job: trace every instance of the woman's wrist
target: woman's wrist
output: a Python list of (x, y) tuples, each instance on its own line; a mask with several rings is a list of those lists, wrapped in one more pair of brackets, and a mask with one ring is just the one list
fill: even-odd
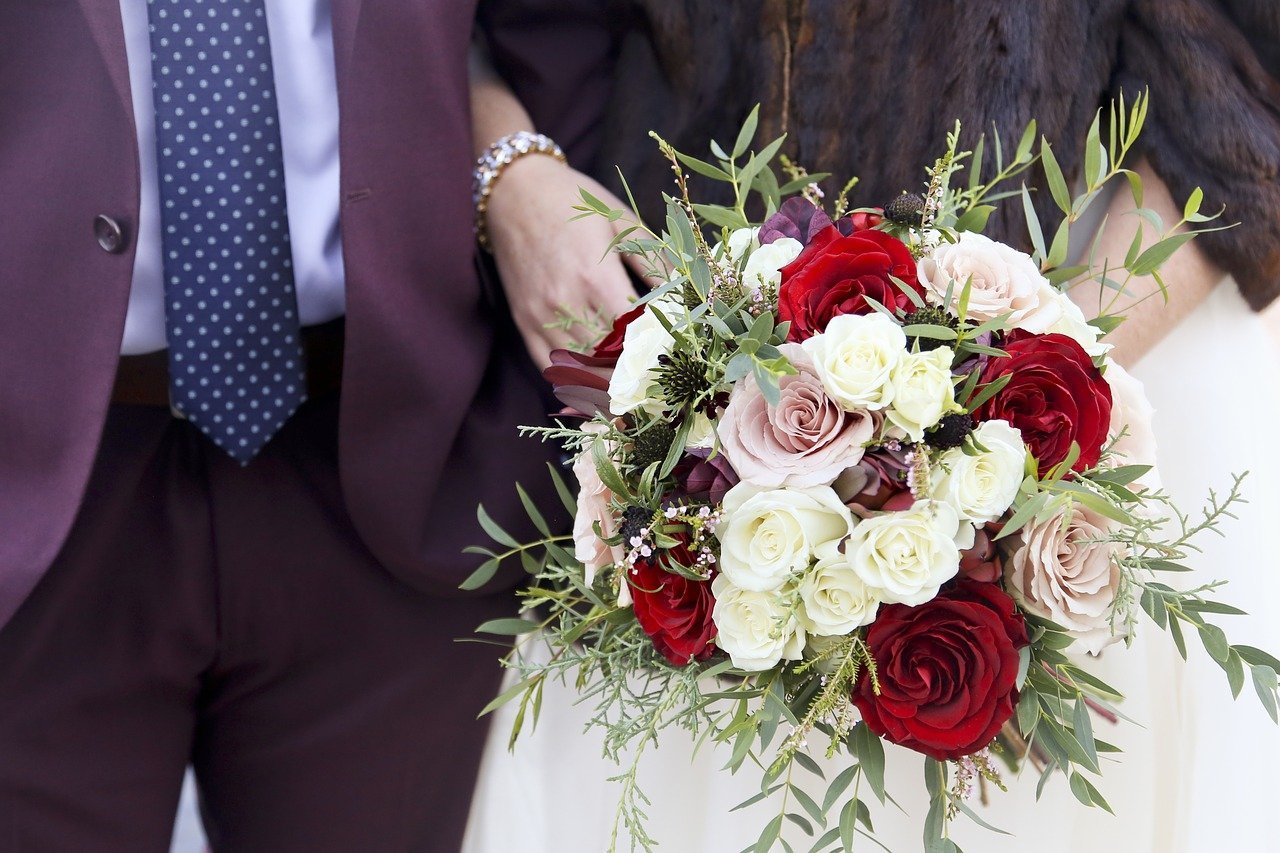
[(566, 162), (565, 154), (556, 143), (547, 136), (529, 131), (520, 131), (505, 136), (493, 143), (477, 161), (473, 175), (473, 201), (475, 208), (475, 229), (477, 241), (487, 252), (491, 246), (489, 235), (489, 214), (491, 198), (499, 182), (519, 161), (534, 157), (549, 158), (562, 164)]

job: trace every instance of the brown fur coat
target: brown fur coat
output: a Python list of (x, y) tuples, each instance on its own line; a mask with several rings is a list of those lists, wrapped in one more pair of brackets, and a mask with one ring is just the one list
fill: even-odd
[[(862, 177), (852, 199), (859, 205), (880, 205), (901, 190), (920, 186), (923, 167), (936, 157), (954, 120), (963, 120), (968, 144), (994, 123), (1008, 142), (1034, 116), (1071, 180), (1079, 173), (1084, 134), (1096, 110), (1120, 89), (1133, 93), (1150, 86), (1152, 105), (1143, 144), (1153, 166), (1180, 199), (1198, 184), (1205, 190), (1205, 211), (1227, 205), (1227, 219), (1244, 225), (1203, 238), (1206, 253), (1234, 275), (1251, 305), (1260, 309), (1280, 293), (1280, 0), (617, 0), (614, 85), (593, 171), (616, 188), (615, 164), (626, 175), (652, 222), (670, 175), (645, 132), (654, 128), (682, 149), (702, 154), (709, 139), (729, 140), (753, 104), (761, 102), (763, 134), (790, 133), (785, 152), (809, 168)], [(1026, 237), (1019, 211), (993, 221), (994, 235), (1017, 241)]]

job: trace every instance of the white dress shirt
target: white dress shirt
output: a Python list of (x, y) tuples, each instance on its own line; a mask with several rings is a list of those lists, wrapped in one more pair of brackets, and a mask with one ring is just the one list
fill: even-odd
[[(338, 108), (330, 7), (330, 0), (265, 0), (280, 126), (293, 267), (300, 321), (309, 326), (337, 318), (345, 313), (344, 276), (339, 228)], [(140, 354), (166, 348), (163, 272), (150, 44), (147, 0), (120, 0), (140, 160), (141, 194), (136, 257), (121, 351), (123, 355)]]

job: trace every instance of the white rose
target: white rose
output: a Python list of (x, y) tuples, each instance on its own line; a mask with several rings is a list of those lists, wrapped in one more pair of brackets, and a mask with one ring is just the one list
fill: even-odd
[(716, 645), (729, 654), (734, 666), (742, 670), (755, 672), (770, 669), (784, 659), (796, 660), (801, 657), (805, 644), (805, 633), (784, 597), (776, 592), (758, 592), (737, 587), (724, 573), (712, 580), (712, 591), (715, 598), (712, 617), (717, 630)]
[(856, 527), (845, 548), (850, 564), (865, 583), (875, 591), (882, 602), (919, 605), (933, 598), (941, 585), (956, 575), (959, 569), (960, 549), (956, 539), (972, 533), (972, 526), (961, 523), (955, 509), (941, 501), (919, 500), (908, 510), (886, 513), (862, 520)]
[(952, 448), (944, 453), (935, 469), (934, 495), (953, 506), (962, 520), (981, 525), (999, 518), (1013, 503), (1024, 476), (1026, 448), (1019, 431), (1001, 419), (979, 423), (973, 434), (974, 438), (985, 450), (969, 456), (960, 448)]
[(1067, 294), (1055, 291), (1055, 297), (1061, 313), (1060, 318), (1046, 329), (1050, 333), (1062, 334), (1075, 340), (1092, 359), (1109, 353), (1113, 345), (1099, 341), (1101, 330), (1087, 322), (1082, 310)]
[(891, 375), (892, 402), (887, 414), (889, 421), (904, 431), (911, 442), (919, 442), (923, 440), (925, 430), (936, 425), (943, 415), (955, 408), (954, 385), (951, 369), (954, 353), (949, 347), (939, 347), (926, 352), (906, 353), (894, 368)]
[(1104, 376), (1112, 391), (1113, 401), (1109, 431), (1112, 455), (1111, 462), (1117, 465), (1147, 465), (1153, 468), (1135, 482), (1144, 489), (1159, 490), (1161, 483), (1156, 466), (1157, 448), (1153, 428), (1154, 409), (1141, 382), (1126, 371), (1120, 364), (1107, 359)]
[(693, 449), (710, 449), (714, 447), (716, 442), (716, 427), (710, 418), (702, 412), (695, 412), (686, 443), (686, 448)]
[(944, 242), (918, 263), (918, 279), (927, 289), (931, 303), (941, 304), (950, 288), (953, 301), (946, 308), (954, 313), (966, 280), (971, 282), (967, 313), (970, 319), (985, 321), (1008, 313), (1013, 327), (1041, 334), (1060, 318), (1061, 309), (1055, 298), (1056, 291), (1028, 255), (976, 232), (960, 232), (956, 243)]
[(748, 257), (743, 271), (742, 282), (750, 291), (759, 292), (767, 286), (777, 289), (781, 282), (781, 269), (795, 259), (803, 249), (803, 245), (797, 240), (787, 237), (782, 237), (773, 242), (754, 249)]
[(899, 323), (877, 312), (867, 315), (839, 315), (831, 319), (825, 331), (803, 341), (803, 347), (813, 360), (815, 368), (829, 396), (848, 410), (877, 410), (886, 407), (892, 400), (893, 390), (891, 376), (894, 369), (906, 354), (906, 338)]
[(640, 408), (661, 412), (661, 405), (650, 397), (649, 391), (655, 382), (659, 356), (669, 353), (675, 344), (674, 339), (653, 313), (655, 306), (670, 321), (672, 317), (669, 303), (653, 304), (626, 327), (623, 339), (623, 348), (609, 383), (610, 411), (617, 417)]
[(762, 489), (741, 482), (728, 491), (722, 505), (723, 518), (716, 533), (721, 543), (720, 569), (736, 586), (759, 592), (777, 590), (792, 576), (807, 569), (817, 546), (833, 540), (840, 541), (852, 531), (854, 521), (850, 512), (830, 487)]
[(742, 259), (751, 248), (759, 245), (757, 241), (759, 229), (758, 227), (736, 228), (729, 236), (726, 248), (726, 255), (731, 261), (736, 262)]
[(799, 618), (801, 624), (810, 635), (823, 636), (835, 636), (846, 635), (861, 626), (869, 624), (874, 620), (879, 604), (876, 595), (853, 569), (836, 541), (825, 543), (816, 550), (817, 564), (799, 581), (798, 590), (803, 606)]

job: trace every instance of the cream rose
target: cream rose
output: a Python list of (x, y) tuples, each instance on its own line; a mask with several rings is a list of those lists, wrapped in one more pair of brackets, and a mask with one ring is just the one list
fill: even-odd
[(904, 432), (913, 443), (923, 441), (925, 430), (934, 426), (948, 412), (956, 409), (953, 377), (950, 369), (955, 352), (947, 347), (939, 347), (926, 352), (906, 353), (894, 368), (891, 375), (892, 403), (887, 412), (888, 420)]
[(1103, 375), (1112, 391), (1113, 399), (1109, 436), (1113, 442), (1111, 462), (1115, 465), (1149, 465), (1153, 468), (1135, 482), (1148, 489), (1159, 489), (1160, 481), (1156, 468), (1157, 450), (1153, 427), (1154, 410), (1141, 382), (1130, 374), (1118, 363), (1108, 360)]
[(640, 408), (653, 409), (656, 414), (662, 409), (650, 397), (649, 392), (656, 380), (656, 369), (659, 364), (659, 357), (670, 352), (675, 344), (673, 336), (663, 326), (654, 313), (654, 309), (662, 310), (669, 321), (673, 319), (670, 303), (653, 304), (627, 325), (623, 339), (623, 348), (609, 383), (610, 411), (617, 417)]
[(771, 243), (754, 248), (748, 257), (742, 273), (742, 283), (753, 292), (759, 292), (766, 287), (777, 288), (781, 282), (781, 269), (795, 259), (803, 249), (803, 245), (797, 240), (789, 237), (783, 237)]
[(843, 539), (852, 531), (854, 522), (850, 512), (830, 487), (762, 489), (740, 482), (726, 493), (722, 506), (723, 518), (716, 533), (721, 543), (720, 567), (721, 573), (739, 587), (758, 592), (777, 590), (793, 576), (808, 568), (816, 548), (826, 542)]
[(792, 486), (803, 487), (831, 484), (842, 471), (861, 460), (864, 443), (871, 439), (874, 427), (872, 416), (862, 411), (848, 412), (828, 396), (808, 354), (797, 344), (783, 344), (780, 349), (798, 371), (795, 375), (783, 376), (779, 382), (779, 404), (770, 407), (753, 378), (748, 375), (734, 387), (717, 429), (724, 453), (743, 482), (762, 487)]
[(979, 423), (972, 436), (985, 450), (969, 455), (960, 448), (947, 449), (934, 469), (933, 495), (953, 506), (962, 520), (981, 525), (999, 518), (1012, 505), (1024, 476), (1026, 448), (1019, 431), (1001, 419)]
[(1052, 621), (1068, 631), (1083, 651), (1095, 654), (1124, 635), (1112, 635), (1111, 614), (1120, 583), (1120, 570), (1117, 560), (1119, 545), (1105, 540), (1111, 529), (1111, 521), (1081, 505), (1074, 505), (1022, 531), (1022, 544), (1006, 566), (1006, 578), (1014, 596), (1028, 610)]
[(605, 538), (614, 537), (618, 531), (618, 524), (610, 505), (612, 494), (600, 479), (588, 448), (575, 459), (572, 467), (573, 473), (579, 484), (576, 513), (572, 532), (575, 558), (584, 564), (585, 581), (588, 585), (592, 584), (596, 576), (603, 568), (620, 563), (626, 554), (622, 545), (610, 546), (595, 531), (596, 523)]
[(711, 582), (715, 602), (711, 615), (717, 631), (716, 645), (728, 653), (735, 667), (752, 672), (770, 669), (781, 661), (800, 659), (805, 645), (805, 632), (785, 598), (777, 592), (752, 591), (737, 586), (724, 574), (720, 574)]
[(1096, 358), (1109, 352), (1112, 348), (1111, 344), (1100, 341), (1101, 330), (1087, 322), (1082, 310), (1067, 294), (1055, 291), (1055, 297), (1059, 306), (1061, 317), (1046, 330), (1051, 333), (1062, 334), (1075, 340), (1091, 358)]
[(901, 325), (877, 311), (867, 315), (838, 315), (830, 320), (825, 331), (806, 339), (802, 345), (814, 363), (815, 369), (830, 397), (849, 410), (879, 410), (892, 403), (893, 389), (891, 378), (894, 369), (906, 354), (906, 340)]
[(956, 539), (972, 535), (972, 526), (961, 522), (954, 508), (943, 502), (932, 500), (919, 500), (908, 510), (885, 513), (860, 521), (844, 549), (852, 567), (867, 586), (873, 589), (881, 601), (915, 606), (932, 599), (942, 584), (958, 573), (961, 548)]
[(1058, 294), (1028, 255), (976, 232), (961, 232), (955, 243), (944, 242), (918, 263), (918, 279), (927, 289), (931, 303), (941, 304), (950, 288), (953, 302), (945, 307), (953, 312), (967, 280), (971, 282), (967, 312), (970, 319), (983, 321), (1010, 313), (1009, 320), (1014, 327), (1041, 334), (1060, 318), (1061, 309), (1054, 296)]
[(879, 604), (878, 598), (853, 569), (836, 541), (826, 543), (815, 550), (816, 564), (802, 578), (797, 587), (801, 600), (800, 623), (811, 636), (838, 636), (847, 634), (861, 626), (869, 624), (874, 620)]

